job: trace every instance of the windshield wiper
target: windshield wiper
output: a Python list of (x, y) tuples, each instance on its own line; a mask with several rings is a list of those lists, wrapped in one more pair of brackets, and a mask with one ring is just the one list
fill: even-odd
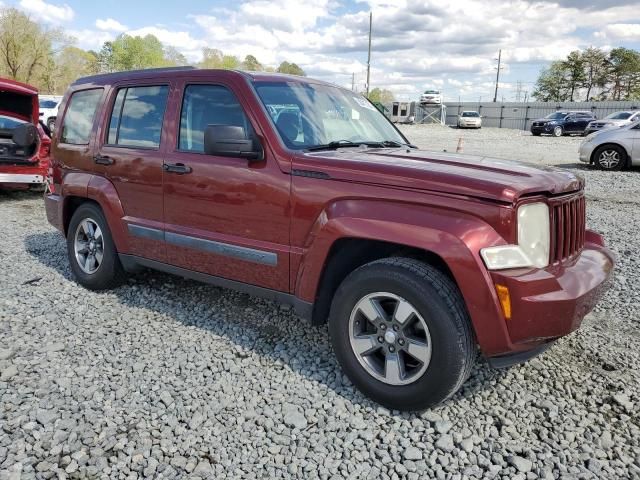
[(406, 143), (401, 143), (393, 140), (377, 141), (365, 141), (355, 142), (347, 140), (341, 140), (337, 141), (333, 141), (326, 144), (313, 145), (307, 148), (308, 151), (315, 151), (333, 149), (348, 147), (358, 147), (363, 145), (372, 148), (399, 147), (406, 146), (412, 148), (418, 148), (413, 145)]

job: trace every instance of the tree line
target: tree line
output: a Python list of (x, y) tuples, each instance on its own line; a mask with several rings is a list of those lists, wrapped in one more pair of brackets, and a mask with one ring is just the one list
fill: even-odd
[(537, 80), (533, 96), (540, 101), (559, 101), (632, 100), (640, 100), (640, 52), (635, 50), (622, 47), (615, 48), (607, 52), (600, 49), (591, 47), (583, 51), (579, 50), (573, 51), (563, 60), (552, 62), (549, 67), (542, 70)]
[[(62, 94), (74, 80), (83, 76), (102, 73), (148, 68), (190, 65), (188, 59), (174, 47), (165, 45), (154, 35), (136, 36), (121, 34), (113, 40), (105, 42), (99, 51), (81, 49), (75, 45), (75, 39), (59, 28), (50, 28), (33, 21), (29, 16), (14, 8), (0, 9), (0, 76), (36, 86), (41, 92)], [(192, 65), (201, 68), (215, 68), (275, 72), (304, 76), (304, 70), (295, 63), (283, 61), (276, 68), (261, 64), (255, 56), (247, 54), (243, 61), (233, 55), (224, 54), (220, 49), (205, 47), (202, 52), (202, 61)]]

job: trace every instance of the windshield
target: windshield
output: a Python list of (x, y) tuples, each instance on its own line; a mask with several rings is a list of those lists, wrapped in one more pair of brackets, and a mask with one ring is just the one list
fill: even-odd
[(405, 144), (406, 141), (380, 111), (361, 95), (335, 87), (324, 85), (289, 82), (260, 82), (255, 84), (257, 93), (270, 115), (282, 140), (289, 148), (300, 149), (337, 142), (351, 142), (358, 143), (391, 141)]
[(56, 107), (57, 103), (56, 101), (52, 100), (41, 99), (39, 102), (39, 107), (42, 109), (51, 109)]
[(605, 119), (620, 120), (625, 120), (630, 118), (633, 114), (634, 113), (628, 112), (615, 112), (605, 117)]
[(27, 122), (23, 120), (3, 115), (0, 115), (0, 129), (5, 130), (9, 130)]
[(546, 119), (559, 120), (564, 119), (568, 114), (569, 113), (563, 112), (555, 112), (545, 117)]
[(440, 94), (440, 92), (435, 90), (427, 90), (423, 93), (426, 94), (432, 94), (436, 95)]
[(479, 117), (479, 113), (477, 112), (462, 112), (462, 117)]

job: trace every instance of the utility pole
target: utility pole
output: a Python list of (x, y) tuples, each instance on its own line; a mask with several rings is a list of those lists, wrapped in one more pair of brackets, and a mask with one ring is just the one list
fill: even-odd
[(501, 48), (499, 51), (499, 55), (497, 60), (498, 62), (496, 80), (494, 97), (493, 102), (497, 102), (497, 98), (499, 82), (499, 79), (501, 67)]
[(368, 49), (367, 69), (367, 73), (366, 90), (367, 98), (369, 97), (370, 87), (370, 71), (371, 51), (372, 29), (372, 12), (370, 12), (369, 32)]
[(353, 72), (352, 75), (352, 86), (351, 90), (354, 91), (355, 91), (355, 72)]

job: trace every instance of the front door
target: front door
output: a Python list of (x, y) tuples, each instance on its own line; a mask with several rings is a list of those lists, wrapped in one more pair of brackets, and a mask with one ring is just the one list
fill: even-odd
[(289, 267), (290, 177), (280, 170), (268, 146), (263, 143), (265, 153), (264, 160), (253, 162), (243, 159), (204, 154), (204, 131), (207, 125), (242, 125), (249, 134), (262, 135), (241, 104), (238, 94), (230, 84), (204, 84), (195, 79), (191, 82), (187, 79), (177, 89), (183, 93), (180, 103), (174, 114), (175, 142), (168, 149), (163, 176), (165, 237), (168, 263), (194, 271), (281, 291), (289, 291)]
[(165, 112), (169, 93), (169, 85), (154, 84), (146, 85), (137, 84), (133, 86), (120, 85), (112, 90), (108, 104), (108, 130), (102, 132), (95, 155), (96, 170), (100, 172), (114, 185), (125, 214), (124, 220), (130, 236), (130, 254), (159, 261), (166, 261), (166, 254), (163, 237), (162, 185), (163, 153), (161, 142)]

